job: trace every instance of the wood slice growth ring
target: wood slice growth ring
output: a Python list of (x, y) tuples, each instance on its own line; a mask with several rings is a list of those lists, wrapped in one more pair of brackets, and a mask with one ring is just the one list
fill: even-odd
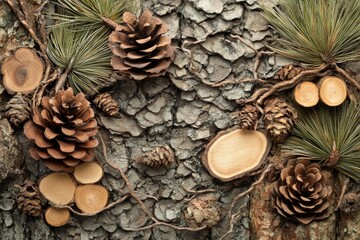
[(101, 166), (95, 162), (88, 162), (77, 165), (74, 171), (74, 176), (77, 181), (78, 182), (82, 184), (92, 184), (98, 182), (103, 176), (103, 170)]
[(59, 227), (65, 225), (69, 221), (71, 216), (70, 211), (69, 209), (65, 208), (60, 208), (50, 207), (46, 210), (45, 215), (45, 219), (47, 223), (51, 226), (55, 227)]
[(74, 181), (69, 174), (65, 173), (52, 173), (42, 178), (39, 184), (39, 188), (40, 192), (47, 200), (56, 205), (66, 205), (73, 201), (76, 188)]
[(44, 68), (44, 64), (40, 57), (39, 58), (35, 51), (28, 48), (20, 48), (16, 50), (14, 55), (7, 58), (4, 61), (1, 68), (1, 73), (4, 75), (3, 80), (3, 84), (9, 94), (13, 94), (19, 92), (24, 94), (29, 93), (36, 89), (39, 85), (41, 80), (42, 80)]
[(107, 189), (104, 186), (92, 184), (90, 185), (84, 185), (77, 187), (76, 191), (75, 192), (75, 201), (76, 205), (81, 211), (85, 213), (90, 214), (98, 212), (103, 209), (106, 205), (108, 200), (109, 194)]
[(245, 176), (258, 169), (264, 162), (270, 149), (271, 143), (267, 136), (263, 132), (257, 131), (246, 131), (239, 129), (230, 129), (219, 133), (214, 137), (206, 147), (202, 160), (205, 166), (211, 175), (223, 181), (228, 181)]
[(319, 101), (319, 90), (316, 84), (312, 82), (306, 81), (299, 83), (294, 89), (293, 94), (295, 101), (300, 105), (304, 107), (312, 107), (316, 105)]
[(319, 83), (320, 94), (320, 98), (322, 102), (329, 106), (338, 106), (344, 102), (347, 96), (347, 89), (345, 81), (338, 77), (334, 76), (327, 76), (323, 78), (322, 78)]

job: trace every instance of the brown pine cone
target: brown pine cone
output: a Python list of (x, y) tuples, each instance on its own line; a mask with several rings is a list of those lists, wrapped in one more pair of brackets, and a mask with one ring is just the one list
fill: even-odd
[(289, 104), (285, 101), (279, 98), (274, 98), (266, 101), (265, 100), (264, 117), (264, 121), (265, 127), (271, 137), (275, 142), (280, 143), (284, 141), (291, 131), (294, 125), (294, 123), (297, 117), (297, 113), (295, 109)]
[(93, 103), (105, 113), (110, 116), (115, 116), (119, 114), (119, 106), (116, 100), (112, 98), (112, 96), (107, 92), (99, 94), (94, 98)]
[(18, 93), (12, 97), (8, 102), (5, 108), (6, 113), (6, 117), (10, 120), (8, 121), (14, 125), (14, 126), (19, 127), (29, 120), (31, 113), (31, 102), (28, 96), (26, 96), (20, 93)]
[(255, 130), (257, 126), (258, 122), (258, 111), (256, 107), (254, 105), (250, 104), (246, 104), (241, 110), (234, 113), (232, 117), (235, 123), (239, 125), (240, 129), (247, 130)]
[(21, 186), (17, 185), (15, 185), (19, 190), (20, 191), (18, 195), (17, 194), (17, 199), (18, 209), (20, 209), (23, 213), (34, 217), (38, 217), (41, 216), (42, 212), (41, 199), (38, 187), (37, 187), (36, 183), (28, 179), (26, 179)]
[(95, 137), (98, 131), (96, 119), (94, 117), (94, 111), (91, 109), (90, 104), (82, 92), (74, 96), (73, 90), (70, 88), (65, 91), (59, 91), (53, 98), (47, 97), (42, 98), (41, 106), (37, 107), (33, 114), (33, 120), (27, 122), (24, 126), (24, 132), (27, 138), (33, 141), (34, 145), (30, 150), (31, 157), (36, 160), (41, 160), (45, 163), (47, 167), (54, 171), (71, 171), (81, 161), (87, 162), (92, 161), (95, 155), (95, 149), (98, 145), (98, 141)]
[(208, 194), (204, 195), (201, 195), (197, 197), (192, 199), (189, 203), (185, 211), (184, 212), (184, 216), (188, 226), (193, 227), (200, 227), (205, 225), (209, 228), (211, 228), (217, 224), (220, 220), (220, 210), (218, 201), (216, 197), (212, 194)]
[(165, 167), (175, 162), (175, 156), (173, 150), (168, 146), (167, 145), (160, 147), (156, 147), (156, 148), (143, 154), (142, 156), (135, 160), (139, 163), (140, 164), (141, 164), (149, 166), (155, 168)]
[(126, 25), (117, 27), (111, 34), (109, 37), (109, 47), (114, 55), (111, 60), (111, 66), (122, 75), (129, 76), (135, 80), (141, 80), (160, 76), (165, 74), (174, 57), (174, 48), (171, 44), (171, 38), (162, 35), (168, 31), (168, 25), (158, 18), (152, 16), (151, 12), (146, 9), (139, 18), (128, 12), (123, 13), (123, 20)]
[(274, 76), (274, 79), (284, 81), (289, 80), (293, 78), (297, 75), (302, 71), (303, 71), (303, 68), (291, 65), (285, 65), (287, 66), (283, 66)]
[(290, 161), (288, 165), (281, 172), (279, 180), (270, 185), (271, 192), (274, 202), (274, 207), (278, 213), (286, 218), (305, 224), (307, 224), (314, 220), (319, 220), (324, 219), (330, 216), (329, 206), (330, 206), (328, 199), (332, 192), (332, 187), (329, 185), (330, 173), (326, 171), (322, 171), (320, 165), (316, 163), (311, 163), (307, 160), (300, 160), (296, 161)]

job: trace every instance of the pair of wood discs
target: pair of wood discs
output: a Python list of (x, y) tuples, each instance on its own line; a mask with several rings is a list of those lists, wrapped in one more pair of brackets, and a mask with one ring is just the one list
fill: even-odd
[[(96, 184), (103, 176), (103, 170), (101, 166), (94, 162), (89, 162), (80, 164), (76, 167), (73, 174), (74, 178), (69, 173), (58, 172), (52, 173), (42, 178), (39, 184), (39, 190), (44, 197), (55, 206), (66, 206), (74, 202), (79, 209), (84, 213), (90, 214), (95, 213), (103, 209), (107, 203), (109, 195), (108, 191), (104, 186)], [(62, 226), (70, 220), (70, 211), (68, 208), (54, 207), (52, 206), (47, 209), (45, 213), (45, 219), (49, 225), (56, 227)]]
[(314, 106), (318, 103), (320, 99), (325, 104), (329, 106), (337, 106), (343, 103), (347, 96), (347, 92), (346, 83), (340, 78), (333, 76), (327, 76), (322, 78), (318, 84), (318, 85), (312, 82), (306, 81), (299, 83), (295, 88), (293, 93), (295, 101), (300, 105), (304, 107), (310, 107)]

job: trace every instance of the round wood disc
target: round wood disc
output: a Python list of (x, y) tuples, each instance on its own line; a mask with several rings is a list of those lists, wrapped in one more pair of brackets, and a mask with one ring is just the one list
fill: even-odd
[(106, 206), (108, 199), (109, 196), (108, 191), (105, 187), (100, 185), (91, 184), (89, 185), (84, 185), (78, 186), (75, 192), (75, 201), (76, 205), (82, 212), (90, 214), (95, 213), (101, 210)]
[(103, 170), (101, 166), (95, 162), (87, 162), (77, 165), (74, 171), (74, 176), (77, 181), (78, 182), (82, 184), (92, 184), (97, 182), (102, 178), (103, 174)]
[(42, 178), (39, 184), (39, 189), (42, 195), (49, 201), (57, 205), (66, 205), (73, 201), (75, 192), (76, 186), (73, 180), (69, 174), (65, 173), (52, 173)]
[(32, 92), (39, 85), (43, 75), (44, 68), (44, 64), (40, 57), (39, 58), (35, 51), (29, 48), (20, 48), (16, 50), (14, 55), (7, 58), (4, 61), (1, 68), (1, 73), (4, 75), (3, 80), (3, 84), (7, 91), (11, 94), (18, 92), (26, 94)]
[(51, 226), (55, 227), (59, 227), (65, 225), (69, 221), (71, 216), (70, 211), (69, 209), (65, 208), (60, 208), (50, 207), (46, 210), (45, 215), (45, 219), (47, 223)]
[(271, 146), (270, 142), (266, 135), (259, 131), (246, 131), (238, 129), (220, 132), (207, 146), (203, 156), (203, 163), (211, 175), (223, 181), (228, 181), (242, 177), (258, 169), (266, 158)]
[(317, 86), (317, 85), (312, 82), (306, 81), (299, 83), (294, 89), (293, 95), (296, 102), (300, 105), (304, 107), (312, 107), (316, 105), (318, 103), (319, 99), (319, 90)]
[(337, 106), (343, 103), (345, 100), (347, 96), (347, 89), (345, 81), (338, 77), (332, 76), (327, 76), (323, 78), (322, 78), (319, 83), (320, 94), (320, 98), (322, 102), (329, 106)]

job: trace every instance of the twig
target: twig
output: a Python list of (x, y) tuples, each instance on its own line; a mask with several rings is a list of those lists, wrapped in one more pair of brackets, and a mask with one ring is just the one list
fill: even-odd
[(332, 66), (334, 67), (335, 71), (336, 71), (342, 75), (352, 84), (360, 91), (360, 82), (352, 77), (348, 72), (340, 67), (335, 63), (333, 63)]
[(348, 177), (344, 175), (341, 175), (345, 178), (343, 182), (341, 192), (339, 197), (338, 200), (336, 207), (334, 210), (335, 211), (337, 211), (339, 208), (343, 199), (345, 193), (347, 189), (349, 182), (349, 177)]
[(122, 227), (124, 230), (129, 231), (140, 231), (150, 229), (157, 226), (166, 226), (172, 228), (176, 230), (184, 230), (194, 232), (200, 231), (206, 229), (206, 227), (205, 225), (197, 228), (187, 227), (181, 227), (173, 225), (168, 223), (162, 222), (158, 222), (147, 226), (139, 228), (128, 228)]
[(190, 193), (199, 194), (212, 192), (216, 192), (216, 189), (211, 189), (195, 190), (189, 189), (182, 185), (180, 186), (186, 191)]
[(118, 199), (115, 201), (107, 205), (107, 206), (100, 210), (96, 212), (92, 213), (85, 213), (79, 212), (75, 210), (70, 206), (66, 205), (53, 205), (54, 207), (59, 208), (64, 208), (68, 209), (73, 213), (80, 216), (94, 216), (117, 205), (117, 204), (121, 203), (127, 199), (131, 195), (127, 195), (123, 197)]

